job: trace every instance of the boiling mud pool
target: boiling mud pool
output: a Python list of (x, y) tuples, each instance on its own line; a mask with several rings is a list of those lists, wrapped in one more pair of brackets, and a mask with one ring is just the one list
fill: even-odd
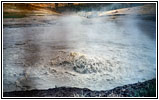
[(109, 17), (98, 17), (88, 18), (76, 14), (72, 15), (65, 15), (58, 17), (52, 16), (48, 16), (38, 17), (36, 16), (18, 19), (4, 19), (9, 20), (7, 26), (4, 26), (3, 33), (3, 91), (16, 91), (36, 89), (45, 89), (63, 86), (75, 87), (84, 88), (88, 88), (94, 90), (104, 90), (111, 89), (115, 87), (133, 83), (140, 82), (151, 79), (156, 77), (156, 51), (155, 22), (147, 20), (143, 20), (139, 18), (128, 16), (118, 16), (117, 18), (113, 19)]

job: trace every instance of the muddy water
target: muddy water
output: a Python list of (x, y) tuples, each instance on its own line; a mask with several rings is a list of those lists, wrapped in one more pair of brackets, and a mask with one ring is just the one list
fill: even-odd
[(111, 89), (117, 86), (148, 80), (156, 77), (156, 33), (155, 22), (150, 20), (142, 20), (142, 19), (130, 16), (119, 16), (114, 18), (105, 16), (106, 17), (97, 17), (91, 18), (83, 17), (76, 14), (72, 15), (64, 15), (59, 17), (55, 16), (36, 16), (24, 18), (10, 19), (4, 19), (3, 38), (3, 91), (16, 91), (36, 89), (45, 89), (63, 86), (67, 86), (84, 88), (88, 88), (94, 90), (104, 90)]

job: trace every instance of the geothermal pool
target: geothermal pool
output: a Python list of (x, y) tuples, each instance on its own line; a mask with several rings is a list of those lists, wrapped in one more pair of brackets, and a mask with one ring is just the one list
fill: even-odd
[(106, 90), (111, 89), (115, 87), (138, 82), (142, 82), (156, 77), (156, 25), (155, 21), (148, 20), (144, 20), (140, 18), (131, 16), (113, 16), (95, 17), (89, 18), (77, 13), (77, 14), (64, 15), (60, 16), (33, 16), (22, 18), (8, 18), (4, 19), (3, 34), (3, 92), (14, 91), (22, 91), (36, 89), (46, 89), (64, 86), (68, 87), (72, 87), (87, 88), (94, 90)]

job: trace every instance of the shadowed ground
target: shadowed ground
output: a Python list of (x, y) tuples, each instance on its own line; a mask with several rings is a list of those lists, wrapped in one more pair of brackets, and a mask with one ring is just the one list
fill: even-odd
[(141, 83), (139, 81), (139, 83), (127, 85), (119, 87), (117, 87), (111, 90), (103, 91), (92, 91), (86, 88), (82, 88), (64, 87), (55, 88), (46, 90), (39, 90), (23, 91), (5, 92), (3, 93), (4, 97), (155, 97), (156, 95), (156, 79), (154, 79)]

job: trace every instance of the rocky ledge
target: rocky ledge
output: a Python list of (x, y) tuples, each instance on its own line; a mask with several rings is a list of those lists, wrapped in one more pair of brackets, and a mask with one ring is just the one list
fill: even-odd
[(155, 97), (156, 95), (156, 79), (152, 79), (144, 82), (140, 82), (133, 84), (126, 85), (118, 87), (115, 88), (111, 90), (95, 91), (90, 90), (86, 88), (66, 87), (59, 87), (46, 90), (38, 90), (22, 91), (4, 92), (3, 95), (5, 97)]

